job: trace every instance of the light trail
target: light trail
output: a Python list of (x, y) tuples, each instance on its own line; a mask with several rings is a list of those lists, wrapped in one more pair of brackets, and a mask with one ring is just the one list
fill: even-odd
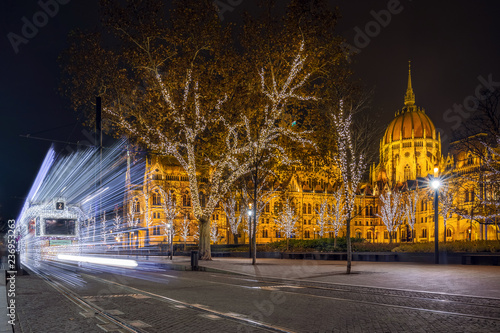
[[(137, 262), (118, 259), (106, 259), (105, 257), (139, 246), (139, 242), (146, 242), (139, 234), (140, 228), (127, 228), (127, 219), (124, 206), (129, 189), (126, 185), (129, 180), (131, 184), (141, 184), (144, 178), (144, 163), (131, 164), (127, 171), (127, 141), (121, 140), (101, 154), (97, 147), (84, 148), (66, 155), (56, 155), (53, 148), (49, 150), (34, 182), (17, 221), (16, 236), (19, 240), (18, 245), (21, 255), (21, 263), (35, 272), (39, 270), (65, 281), (69, 280), (76, 284), (81, 282), (71, 276), (64, 276), (64, 271), (54, 268), (59, 265), (68, 265), (70, 260), (118, 268), (137, 268)], [(46, 265), (51, 265), (52, 269), (47, 270)], [(66, 262), (57, 260), (65, 257)], [(64, 208), (56, 208), (56, 203)]]
[(63, 255), (61, 254), (56, 257), (60, 260), (91, 263), (96, 264), (111, 266), (116, 266), (126, 268), (134, 268), (138, 266), (137, 262), (135, 260), (123, 259), (106, 258), (98, 257), (78, 256), (68, 255)]

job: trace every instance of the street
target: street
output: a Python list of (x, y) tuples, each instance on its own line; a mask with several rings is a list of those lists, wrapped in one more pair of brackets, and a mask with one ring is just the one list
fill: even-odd
[[(406, 291), (396, 288), (365, 287), (308, 280), (255, 277), (227, 273), (169, 270), (146, 263), (147, 270), (113, 269), (95, 265), (80, 268), (70, 265), (44, 265), (42, 278), (34, 275), (19, 277), (17, 301), (19, 308), (19, 323), (15, 328), (16, 332), (223, 332), (445, 332), (500, 332), (500, 299), (420, 291)], [(366, 274), (366, 278), (378, 279), (377, 274)]]

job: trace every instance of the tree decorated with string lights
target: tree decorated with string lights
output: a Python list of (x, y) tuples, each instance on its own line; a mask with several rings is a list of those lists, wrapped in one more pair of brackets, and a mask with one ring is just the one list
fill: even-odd
[(325, 232), (325, 228), (329, 223), (331, 219), (329, 206), (328, 199), (324, 198), (321, 203), (315, 207), (315, 212), (318, 216), (316, 221), (320, 229), (319, 230), (319, 236), (322, 238)]
[(297, 222), (300, 217), (295, 214), (295, 210), (292, 206), (290, 202), (289, 198), (287, 198), (283, 207), (282, 212), (275, 218), (275, 222), (278, 227), (284, 234), (286, 238), (287, 246), (287, 252), (289, 249), (289, 240), (295, 233), (295, 226)]
[(238, 244), (238, 228), (242, 220), (244, 213), (237, 214), (237, 206), (238, 204), (234, 196), (230, 196), (230, 198), (223, 203), (223, 207), (228, 223), (230, 229), (232, 234), (233, 234), (234, 244)]
[[(248, 19), (237, 43), (230, 25), (223, 27), (211, 0), (172, 0), (170, 14), (166, 20), (166, 2), (158, 0), (141, 0), (122, 3), (112, 0), (102, 0), (102, 24), (106, 34), (74, 32), (71, 38), (70, 46), (61, 58), (66, 59), (63, 78), (65, 93), (70, 97), (73, 108), (88, 115), (88, 104), (96, 96), (102, 97), (104, 129), (116, 136), (124, 134), (133, 142), (153, 153), (171, 157), (174, 163), (180, 166), (188, 179), (193, 213), (199, 225), (199, 251), (202, 259), (210, 260), (210, 216), (238, 179), (256, 169), (262, 156), (271, 156), (281, 163), (289, 162), (290, 147), (309, 145), (311, 136), (323, 137), (318, 130), (326, 128), (319, 119), (324, 116), (317, 107), (319, 103), (329, 104), (328, 98), (318, 100), (312, 97), (327, 91), (324, 87), (336, 81), (346, 82), (348, 70), (341, 65), (346, 59), (340, 40), (334, 33), (337, 15), (328, 9), (326, 1), (305, 2), (292, 0), (287, 7), (287, 14), (280, 18), (270, 15), (267, 21)], [(200, 182), (207, 186), (206, 205), (200, 203)], [(93, 125), (93, 117), (87, 116), (88, 124)]]
[(219, 240), (220, 236), (219, 234), (219, 230), (216, 219), (215, 221), (214, 219), (212, 222), (211, 220), (210, 233), (210, 239), (215, 245)]
[(454, 190), (452, 185), (453, 183), (452, 181), (448, 180), (447, 184), (444, 184), (441, 188), (439, 195), (440, 199), (439, 200), (439, 209), (440, 215), (443, 219), (443, 223), (444, 237), (443, 241), (446, 242), (447, 225), (447, 221), (451, 218), (455, 210), (454, 203)]
[(420, 197), (419, 199), (419, 194), (418, 189), (416, 189), (412, 191), (407, 192), (404, 209), (404, 214), (406, 218), (407, 223), (410, 229), (410, 233), (412, 241), (414, 241), (414, 226), (416, 222), (416, 215), (417, 207)]
[(189, 236), (190, 229), (190, 225), (191, 221), (189, 219), (187, 215), (184, 215), (183, 221), (181, 222), (180, 229), (180, 235), (184, 243), (184, 251), (186, 251), (186, 245), (187, 239)]
[(338, 186), (333, 193), (333, 200), (329, 214), (331, 218), (331, 225), (333, 230), (334, 236), (334, 248), (337, 247), (337, 239), (340, 229), (344, 226), (346, 218), (346, 212), (344, 208), (344, 202), (343, 198), (345, 191), (342, 186)]
[(118, 206), (115, 206), (114, 211), (113, 228), (114, 231), (116, 232), (120, 230), (121, 228), (122, 219), (119, 213), (119, 209)]
[[(271, 177), (273, 177), (273, 172), (269, 169), (265, 169), (262, 163), (260, 170), (253, 170), (251, 173), (251, 189), (249, 189), (244, 177), (242, 189), (242, 197), (246, 207), (251, 208), (251, 215), (248, 216), (248, 232), (250, 240), (250, 256), (252, 259), (252, 264), (256, 265), (256, 248), (257, 228), (260, 221), (260, 218), (266, 206), (270, 204), (270, 202), (277, 194), (277, 190), (273, 186), (269, 186)], [(287, 160), (287, 155), (282, 155), (286, 158)], [(286, 159), (285, 163), (289, 163)]]
[(379, 199), (381, 203), (380, 212), (381, 213), (376, 215), (379, 216), (386, 227), (388, 231), (390, 243), (392, 243), (393, 233), (401, 223), (401, 219), (403, 215), (402, 205), (402, 194), (396, 191), (389, 191), (385, 193), (380, 195)]
[(138, 224), (138, 220), (136, 219), (138, 207), (138, 202), (134, 200), (131, 200), (133, 201), (129, 204), (129, 208), (127, 214), (127, 226), (130, 228), (136, 228)]
[[(169, 230), (174, 229), (174, 222), (179, 212), (178, 208), (177, 203), (174, 198), (174, 194), (170, 191), (162, 189), (160, 189), (161, 196), (163, 200), (161, 200), (161, 204), (163, 212), (165, 216), (165, 220), (162, 222), (163, 228), (166, 234), (168, 234)], [(173, 240), (173, 235), (172, 238)]]
[(355, 108), (344, 109), (344, 104), (341, 99), (338, 113), (332, 113), (335, 131), (337, 135), (337, 154), (335, 158), (339, 169), (342, 182), (342, 207), (345, 213), (347, 249), (347, 274), (350, 274), (351, 270), (352, 251), (350, 231), (351, 220), (353, 217), (353, 211), (355, 200), (357, 190), (366, 167), (364, 155), (360, 150), (359, 143), (354, 140), (353, 129), (353, 116)]

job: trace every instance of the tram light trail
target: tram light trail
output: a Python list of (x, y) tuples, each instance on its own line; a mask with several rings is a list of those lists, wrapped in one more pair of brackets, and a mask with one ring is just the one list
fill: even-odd
[(104, 258), (100, 257), (77, 256), (69, 255), (61, 255), (63, 254), (57, 256), (58, 259), (61, 260), (90, 263), (103, 265), (123, 267), (126, 268), (134, 268), (138, 266), (137, 262), (135, 260), (123, 259)]
[[(129, 163), (126, 141), (120, 141), (102, 154), (97, 147), (87, 148), (65, 155), (56, 155), (53, 148), (49, 150), (20, 214), (16, 228), (16, 235), (21, 256), (21, 263), (33, 271), (57, 277), (62, 280), (70, 280), (76, 284), (80, 283), (79, 279), (71, 276), (65, 276), (64, 271), (54, 268), (67, 265), (71, 261), (75, 261), (101, 265), (107, 267), (130, 269), (138, 266), (137, 261), (99, 257), (100, 253), (113, 253), (119, 255), (121, 251), (139, 247), (139, 228), (133, 229), (127, 228), (124, 203), (127, 193), (126, 181), (139, 184), (143, 178), (142, 163)], [(131, 234), (135, 235), (128, 238), (124, 236)]]

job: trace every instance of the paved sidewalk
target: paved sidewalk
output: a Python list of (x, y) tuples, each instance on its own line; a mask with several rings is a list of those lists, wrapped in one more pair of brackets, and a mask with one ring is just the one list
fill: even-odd
[[(199, 261), (199, 266), (210, 269), (235, 273), (258, 277), (269, 277), (285, 279), (298, 279), (304, 281), (310, 281), (396, 289), (433, 292), (482, 297), (500, 298), (500, 266), (465, 265), (441, 265), (414, 263), (388, 262), (352, 262), (352, 274), (346, 275), (346, 261), (305, 260), (275, 259), (257, 259), (257, 265), (251, 265), (251, 259), (243, 258), (215, 258), (211, 261)], [(165, 257), (151, 257), (146, 261), (144, 256), (136, 259), (140, 261), (173, 264), (173, 268), (190, 269), (190, 259), (186, 257), (174, 257), (173, 261)]]
[(13, 333), (13, 327), (8, 322), (9, 318), (7, 316), (8, 312), (7, 307), (8, 307), (7, 294), (6, 279), (5, 274), (5, 270), (1, 266), (0, 273), (0, 305), (2, 309), (0, 316), (0, 333)]
[(346, 274), (346, 261), (287, 260), (273, 259), (258, 259), (256, 267), (252, 265), (249, 259), (216, 258), (209, 262), (201, 262), (201, 266), (256, 276), (309, 280), (319, 282), (335, 283), (385, 288), (446, 293), (474, 296), (500, 298), (500, 267), (496, 266), (433, 265), (429, 264), (365, 262), (353, 262), (350, 276)]

